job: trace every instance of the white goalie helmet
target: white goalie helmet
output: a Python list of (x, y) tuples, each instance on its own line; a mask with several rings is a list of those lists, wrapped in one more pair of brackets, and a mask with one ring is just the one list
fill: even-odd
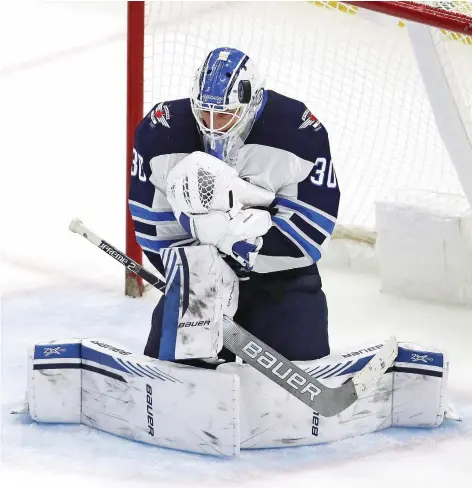
[(236, 49), (227, 47), (221, 47), (210, 52), (205, 60), (196, 73), (191, 92), (191, 103), (192, 111), (203, 139), (206, 152), (224, 160), (230, 155), (231, 151), (246, 139), (251, 129), (263, 99), (263, 83), (252, 60), (244, 53)]

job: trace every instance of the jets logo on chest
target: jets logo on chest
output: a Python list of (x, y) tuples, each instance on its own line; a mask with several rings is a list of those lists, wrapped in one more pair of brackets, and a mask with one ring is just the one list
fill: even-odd
[(303, 113), (302, 118), (303, 123), (299, 126), (299, 129), (303, 129), (312, 126), (315, 131), (319, 130), (321, 127), (321, 123), (314, 114), (312, 114), (308, 109)]
[(161, 102), (151, 113), (150, 117), (153, 125), (161, 124), (165, 127), (170, 128), (168, 121), (170, 118), (170, 114), (168, 106)]

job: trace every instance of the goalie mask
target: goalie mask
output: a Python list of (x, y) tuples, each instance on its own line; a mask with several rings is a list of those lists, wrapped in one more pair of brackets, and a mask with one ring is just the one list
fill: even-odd
[(204, 142), (205, 151), (223, 160), (227, 159), (230, 154), (244, 143), (253, 125), (257, 112), (261, 105), (263, 97), (263, 84), (252, 61), (242, 52), (233, 48), (223, 47), (211, 51), (202, 65), (198, 70), (195, 77), (190, 98), (193, 113)]

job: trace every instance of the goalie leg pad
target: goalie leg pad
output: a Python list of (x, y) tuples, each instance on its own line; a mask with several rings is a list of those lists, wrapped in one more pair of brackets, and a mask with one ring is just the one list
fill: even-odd
[[(36, 345), (29, 357), (27, 398), (31, 417), (40, 422), (58, 422), (81, 423), (123, 437), (165, 447), (215, 455), (236, 455), (240, 448), (282, 447), (323, 443), (357, 436), (394, 426), (419, 427), (434, 427), (441, 424), (444, 418), (448, 365), (442, 353), (407, 344), (400, 345), (397, 360), (377, 384), (362, 393), (357, 402), (337, 416), (328, 418), (321, 416), (247, 365), (232, 363), (221, 365), (214, 371), (161, 361), (133, 354), (124, 348), (102, 339), (83, 341), (58, 341)], [(317, 360), (296, 363), (327, 386), (338, 386), (366, 365), (380, 345)], [(277, 371), (281, 376), (288, 373)]]
[[(237, 276), (218, 254), (217, 249), (213, 246), (201, 246), (170, 248), (161, 251), (166, 277), (166, 290), (163, 300), (163, 310), (157, 309), (153, 317), (153, 327), (163, 329), (160, 335), (159, 360), (210, 358), (216, 357), (223, 345), (223, 315), (232, 318), (237, 309), (239, 288)], [(162, 319), (162, 324), (155, 323)]]
[[(241, 381), (241, 448), (267, 448), (324, 443), (366, 434), (394, 426), (419, 427), (434, 427), (442, 423), (446, 406), (445, 396), (448, 366), (441, 352), (421, 349), (408, 343), (400, 346), (397, 360), (376, 385), (361, 394), (358, 401), (337, 416), (326, 418), (321, 416), (273, 383), (246, 364), (227, 363), (219, 366), (218, 370), (237, 374)], [(339, 386), (365, 366), (380, 345), (337, 356), (332, 355), (315, 361), (294, 362), (321, 382), (331, 387)], [(277, 371), (281, 376), (287, 372)]]
[(232, 456), (239, 453), (239, 378), (235, 375), (166, 362), (131, 353), (125, 348), (104, 339), (84, 339), (80, 341), (63, 341), (36, 345), (29, 356), (27, 396), (30, 416), (38, 422), (69, 423), (79, 423), (126, 438), (169, 448), (214, 455)]
[(408, 343), (403, 343), (394, 365), (393, 384), (392, 419), (392, 426), (403, 427), (431, 427), (438, 426), (442, 423), (447, 405), (447, 396), (446, 392), (449, 367), (443, 353)]
[(61, 423), (81, 423), (81, 402), (82, 386), (81, 363), (81, 341), (67, 340), (69, 341), (54, 341), (34, 346), (28, 351), (27, 366), (27, 402), (29, 406), (29, 413), (32, 419), (42, 422)]

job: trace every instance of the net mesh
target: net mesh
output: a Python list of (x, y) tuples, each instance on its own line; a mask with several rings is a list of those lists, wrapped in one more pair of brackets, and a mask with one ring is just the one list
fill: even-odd
[[(438, 131), (432, 111), (402, 19), (373, 13), (338, 2), (176, 2), (151, 2), (146, 7), (144, 113), (157, 102), (187, 97), (194, 72), (210, 49), (225, 45), (237, 47), (254, 59), (260, 71), (266, 78), (266, 87), (303, 101), (327, 128), (342, 196), (338, 221), (342, 226), (369, 230), (375, 227), (374, 202), (393, 190), (410, 188), (441, 193), (463, 195), (460, 182)], [(469, 114), (467, 130), (472, 130), (472, 38), (435, 28), (444, 58), (455, 78), (455, 84), (464, 101), (463, 111)], [(419, 2), (464, 14), (472, 16), (472, 6), (465, 2)]]

